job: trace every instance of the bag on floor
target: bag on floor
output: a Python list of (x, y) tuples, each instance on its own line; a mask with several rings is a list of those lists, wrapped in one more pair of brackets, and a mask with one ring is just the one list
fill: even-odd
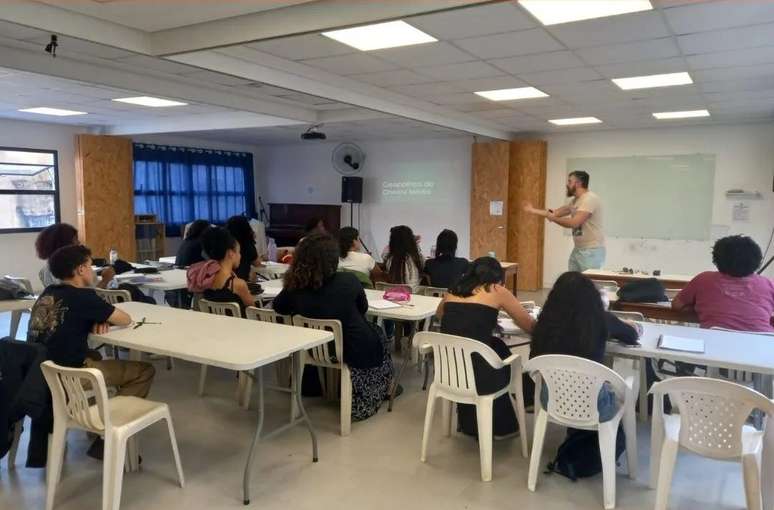
[(649, 278), (638, 281), (633, 281), (625, 284), (619, 289), (618, 293), (619, 301), (626, 302), (653, 303), (669, 301), (662, 283), (657, 278)]
[[(602, 473), (602, 468), (597, 431), (589, 430), (568, 429), (566, 440), (560, 446), (554, 460), (548, 464), (546, 473), (556, 473), (575, 481), (579, 478), (586, 478)], [(625, 437), (622, 429), (619, 425), (616, 441), (615, 452), (616, 462), (625, 450)]]

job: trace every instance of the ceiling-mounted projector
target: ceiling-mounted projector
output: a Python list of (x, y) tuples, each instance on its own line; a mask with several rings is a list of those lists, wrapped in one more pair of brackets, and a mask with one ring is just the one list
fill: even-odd
[(327, 138), (325, 134), (319, 130), (322, 126), (322, 124), (318, 124), (312, 126), (305, 132), (301, 134), (301, 140), (324, 140)]

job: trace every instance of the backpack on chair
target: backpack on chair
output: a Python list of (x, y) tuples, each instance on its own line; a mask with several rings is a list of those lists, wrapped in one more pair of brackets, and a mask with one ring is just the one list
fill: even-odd
[[(568, 429), (567, 436), (563, 443), (559, 446), (556, 457), (548, 464), (546, 474), (556, 473), (575, 481), (579, 478), (585, 478), (593, 476), (602, 472), (602, 468), (597, 431), (591, 430)], [(616, 462), (625, 450), (625, 436), (621, 426), (619, 425), (616, 441), (615, 454)]]

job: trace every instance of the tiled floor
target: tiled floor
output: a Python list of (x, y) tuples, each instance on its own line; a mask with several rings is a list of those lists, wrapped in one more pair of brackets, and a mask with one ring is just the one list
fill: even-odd
[[(320, 462), (311, 463), (311, 445), (307, 431), (299, 426), (259, 446), (252, 482), (253, 494), (252, 507), (266, 509), (485, 509), (516, 508), (520, 510), (602, 509), (601, 476), (574, 482), (555, 475), (541, 475), (536, 494), (526, 490), (527, 461), (520, 456), (518, 439), (495, 443), (493, 482), (480, 482), (477, 441), (458, 435), (446, 439), (434, 430), (426, 465), (418, 460), (426, 398), (414, 369), (404, 383), (407, 391), (397, 401), (392, 414), (384, 406), (374, 418), (353, 425), (350, 437), (338, 436), (338, 406), (315, 399), (305, 399), (320, 440)], [(176, 486), (174, 467), (164, 427), (158, 424), (142, 434), (142, 471), (125, 475), (122, 509), (184, 508), (188, 510), (242, 507), (241, 482), (248, 443), (257, 420), (255, 411), (240, 410), (232, 399), (236, 383), (233, 373), (211, 368), (205, 398), (196, 396), (197, 366), (179, 361), (173, 371), (164, 370), (161, 361), (150, 398), (170, 403), (186, 478), (186, 488)], [(681, 453), (675, 477), (670, 508), (718, 510), (745, 508), (739, 465), (716, 462)], [(81, 510), (101, 507), (101, 463), (84, 456), (88, 443), (84, 433), (72, 432), (55, 508)], [(43, 509), (45, 500), (44, 470), (25, 469), (26, 433), (15, 471), (8, 471), (5, 460), (0, 465), (0, 509)], [(618, 474), (618, 508), (643, 510), (653, 508), (655, 492), (648, 488), (649, 430), (642, 424), (639, 433), (640, 477), (636, 482)], [(287, 416), (288, 404), (279, 394), (268, 393), (267, 426), (271, 427)], [(544, 461), (553, 454), (562, 437), (562, 428), (551, 426)], [(0, 315), (0, 332), (7, 332), (7, 317)]]

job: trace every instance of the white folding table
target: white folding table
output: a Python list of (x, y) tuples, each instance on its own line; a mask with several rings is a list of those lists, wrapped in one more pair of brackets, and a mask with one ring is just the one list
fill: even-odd
[[(236, 371), (249, 371), (254, 369), (258, 395), (258, 424), (250, 447), (243, 480), (244, 503), (249, 504), (250, 499), (249, 484), (256, 445), (261, 437), (264, 418), (263, 382), (261, 368), (273, 362), (292, 356), (294, 374), (300, 372), (301, 353), (305, 350), (334, 340), (331, 332), (237, 318), (220, 316), (163, 306), (134, 302), (125, 302), (115, 306), (130, 314), (135, 321), (148, 323), (112, 329), (108, 332), (100, 335), (91, 334), (89, 339), (130, 349), (135, 352), (143, 352), (178, 358), (197, 363), (214, 366)], [(263, 437), (265, 439), (302, 422), (306, 425), (311, 435), (313, 450), (313, 461), (317, 462), (317, 442), (315, 432), (303, 406), (301, 395), (301, 386), (296, 380), (292, 389), (300, 416)]]
[(0, 300), (0, 313), (5, 312), (10, 312), (12, 313), (9, 331), (9, 336), (15, 340), (22, 313), (31, 309), (36, 301), (37, 296), (32, 296), (28, 298), (8, 300)]

